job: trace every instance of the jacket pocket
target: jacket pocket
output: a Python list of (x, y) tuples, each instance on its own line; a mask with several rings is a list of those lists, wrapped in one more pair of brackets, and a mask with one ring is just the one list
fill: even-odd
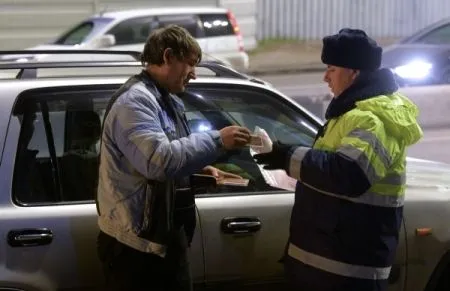
[(152, 190), (152, 186), (149, 181), (145, 186), (145, 188), (143, 200), (143, 210), (141, 220), (139, 232), (139, 236), (142, 232), (146, 232), (150, 229), (153, 222), (153, 218), (152, 215), (154, 211), (153, 210), (155, 202), (155, 196)]
[(140, 226), (138, 233), (139, 237), (161, 244), (166, 244), (168, 233), (171, 228), (172, 223), (171, 218), (172, 208), (172, 203), (170, 203), (172, 194), (168, 184), (163, 182), (151, 181), (146, 185), (146, 190), (143, 199), (143, 208)]

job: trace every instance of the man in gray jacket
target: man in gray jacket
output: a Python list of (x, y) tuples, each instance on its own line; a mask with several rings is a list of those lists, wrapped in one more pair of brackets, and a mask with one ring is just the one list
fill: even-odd
[[(98, 239), (98, 254), (103, 266), (106, 279), (107, 290), (192, 290), (192, 286), (187, 258), (187, 250), (195, 225), (194, 196), (188, 191), (176, 191), (189, 185), (186, 179), (192, 174), (200, 172), (221, 178), (234, 175), (219, 170), (209, 165), (227, 151), (245, 146), (250, 140), (250, 130), (237, 126), (230, 126), (220, 130), (189, 134), (182, 101), (173, 94), (183, 92), (188, 81), (195, 78), (195, 67), (201, 59), (201, 50), (196, 40), (183, 28), (174, 25), (153, 31), (145, 45), (142, 55), (142, 62), (145, 69), (139, 74), (130, 78), (113, 96), (105, 114), (102, 138), (97, 199), (100, 233)], [(177, 212), (177, 207), (191, 210)]]

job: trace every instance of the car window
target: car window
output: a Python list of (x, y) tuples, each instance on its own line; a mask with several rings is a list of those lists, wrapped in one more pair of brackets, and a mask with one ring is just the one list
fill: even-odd
[[(13, 183), (13, 200), (20, 205), (39, 204), (92, 202), (97, 188), (99, 159), (99, 144), (101, 133), (101, 123), (109, 99), (114, 90), (88, 92), (66, 92), (21, 96), (15, 107), (13, 117), (21, 126), (18, 149), (16, 155)], [(234, 88), (229, 86), (209, 88), (202, 86), (202, 88), (194, 87), (181, 95), (186, 105), (186, 115), (191, 132), (198, 132), (221, 128), (234, 124), (245, 126), (253, 131), (257, 125), (265, 130), (273, 141), (278, 140), (284, 143), (310, 145), (313, 141), (316, 127), (296, 109), (270, 93), (253, 89)], [(217, 188), (217, 194), (239, 194), (286, 190), (267, 182), (267, 173), (253, 161), (249, 147), (223, 156), (213, 164), (220, 169), (237, 174), (251, 181), (247, 187), (226, 186)], [(287, 179), (286, 174), (281, 179)]]
[(54, 44), (67, 45), (73, 45), (80, 44), (87, 41), (96, 35), (98, 31), (102, 29), (114, 19), (110, 18), (94, 18), (90, 20), (83, 22), (72, 29), (65, 33), (54, 42)]
[(186, 29), (192, 36), (196, 38), (204, 36), (201, 28), (200, 21), (197, 16), (193, 15), (185, 14), (182, 15), (166, 15), (158, 16), (159, 27), (164, 27), (171, 24), (175, 24), (180, 26)]
[[(34, 150), (40, 149), (37, 153), (37, 158), (44, 158), (50, 156), (49, 150), (47, 144), (44, 120), (43, 116), (41, 112), (36, 112), (36, 118), (34, 121), (34, 132), (29, 143), (29, 149)], [(56, 154), (59, 158), (63, 155), (64, 149), (64, 140), (65, 130), (64, 126), (65, 116), (65, 111), (55, 111), (49, 116), (52, 127), (52, 132), (54, 139), (54, 143)]]
[[(235, 124), (247, 127), (253, 132), (257, 126), (264, 129), (273, 141), (279, 141), (286, 144), (312, 146), (316, 131), (316, 126), (290, 105), (282, 101), (281, 97), (262, 91), (238, 88), (200, 88), (192, 87), (182, 97), (186, 107), (186, 116), (191, 132), (199, 132), (212, 129), (219, 130), (224, 127)], [(250, 180), (249, 187), (223, 187), (219, 188), (219, 194), (239, 192), (243, 194), (250, 192), (263, 192), (281, 190), (286, 189), (267, 184), (267, 172), (255, 163), (249, 148), (246, 148), (225, 156), (218, 160), (214, 166), (226, 171), (232, 172)], [(290, 184), (291, 189), (295, 188), (295, 181), (277, 172), (279, 179)]]
[(21, 125), (18, 150), (16, 156), (13, 184), (13, 195), (16, 202), (23, 205), (39, 203), (47, 204), (52, 203), (88, 201), (93, 201), (97, 186), (99, 145), (101, 130), (101, 121), (111, 92), (90, 94), (86, 92), (61, 94), (30, 99), (31, 98), (20, 99), (14, 110), (13, 118), (17, 119)]
[(201, 14), (200, 17), (203, 26), (205, 37), (214, 37), (221, 36), (234, 35), (234, 31), (232, 26), (226, 14), (216, 13), (218, 14)]
[(111, 34), (115, 36), (116, 45), (125, 45), (130, 44), (145, 43), (148, 37), (151, 32), (155, 27), (156, 23), (154, 21), (153, 17), (140, 17), (126, 20), (119, 23), (105, 34)]
[(418, 43), (431, 44), (450, 44), (450, 23), (449, 25), (445, 25), (433, 30), (425, 35), (421, 37), (417, 40)]

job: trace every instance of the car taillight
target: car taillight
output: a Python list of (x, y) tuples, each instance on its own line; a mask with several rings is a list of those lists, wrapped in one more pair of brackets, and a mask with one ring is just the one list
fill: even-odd
[(239, 27), (237, 23), (236, 19), (233, 13), (229, 10), (228, 9), (227, 15), (230, 22), (232, 26), (234, 32), (237, 38), (239, 47), (239, 51), (243, 52), (244, 50), (243, 38)]

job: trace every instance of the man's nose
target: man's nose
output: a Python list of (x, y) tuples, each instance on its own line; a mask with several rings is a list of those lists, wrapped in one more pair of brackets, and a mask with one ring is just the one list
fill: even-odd
[(189, 79), (196, 79), (197, 78), (195, 70), (191, 71), (188, 75)]

